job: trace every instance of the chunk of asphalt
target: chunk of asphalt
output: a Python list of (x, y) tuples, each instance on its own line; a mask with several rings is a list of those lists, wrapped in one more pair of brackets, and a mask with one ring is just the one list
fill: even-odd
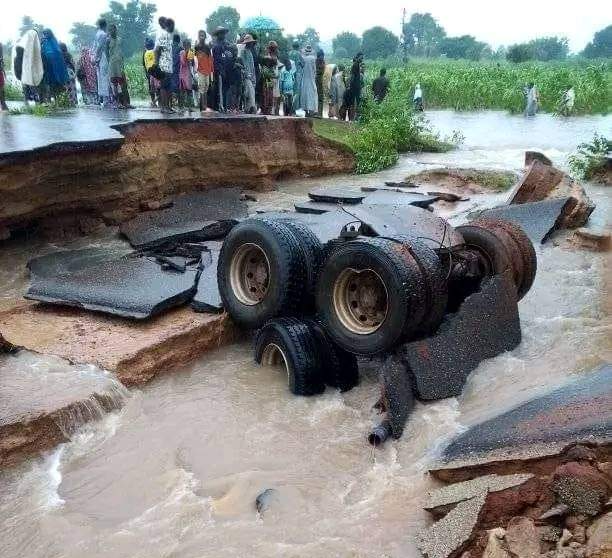
[(504, 219), (515, 223), (521, 227), (533, 243), (543, 243), (558, 227), (559, 219), (563, 215), (566, 205), (572, 202), (570, 197), (565, 198), (554, 198), (541, 201), (518, 204), (507, 205), (485, 210), (480, 213), (479, 217), (494, 219)]
[(317, 188), (309, 191), (308, 195), (313, 200), (319, 202), (339, 203), (350, 204), (356, 204), (361, 203), (365, 196), (365, 194), (361, 192), (345, 188)]
[(146, 319), (189, 301), (196, 290), (196, 280), (200, 270), (196, 268), (188, 268), (183, 274), (173, 270), (165, 270), (152, 258), (134, 255), (128, 255), (116, 260), (97, 263), (72, 272), (51, 276), (39, 276), (35, 275), (25, 297), (29, 299), (55, 304), (71, 306), (137, 319)]
[(317, 202), (310, 200), (312, 201), (299, 202), (294, 205), (296, 212), (300, 213), (315, 214), (321, 214), (326, 213), (330, 211), (336, 211), (341, 204), (337, 203), (325, 202)]
[(447, 202), (452, 203), (460, 201), (469, 201), (470, 198), (465, 198), (457, 194), (450, 192), (432, 191), (426, 193), (431, 196), (437, 197), (439, 201), (443, 201)]
[(429, 337), (405, 344), (400, 348), (400, 354), (411, 372), (413, 377), (417, 397), (426, 400), (436, 400), (460, 395), (469, 374), (484, 360), (513, 349), (521, 342), (521, 330), (515, 291), (510, 273), (506, 272), (502, 275), (495, 276), (482, 284), (481, 290), (467, 297), (456, 313), (447, 315), (435, 334)]
[(447, 506), (456, 504), (476, 496), (484, 491), (488, 493), (495, 492), (499, 492), (507, 489), (521, 486), (534, 477), (534, 475), (529, 473), (520, 474), (500, 475), (494, 474), (486, 475), (469, 480), (444, 486), (428, 493), (426, 502), (422, 507), (428, 511), (434, 511), (445, 508)]
[(446, 515), (427, 529), (420, 532), (417, 536), (417, 546), (427, 558), (447, 558), (451, 556), (459, 556), (473, 538), (475, 534), (479, 519), (486, 500), (487, 491), (485, 489), (477, 495), (459, 503)]
[(462, 463), (472, 461), (475, 456), (483, 456), (479, 461), (486, 459), (488, 454), (498, 456), (502, 450), (506, 459), (512, 459), (512, 455), (520, 453), (523, 447), (537, 447), (546, 448), (549, 444), (564, 443), (594, 442), (599, 439), (608, 440), (612, 439), (612, 364), (605, 364), (592, 371), (580, 373), (577, 379), (542, 396), (533, 399), (482, 423), (475, 425), (454, 439), (445, 449), (441, 461), (451, 467), (454, 460)]
[(217, 274), (218, 261), (220, 249), (207, 251), (202, 253), (201, 267), (203, 268), (199, 277), (197, 288), (196, 292), (191, 302), (191, 308), (197, 312), (209, 312), (214, 313), (223, 311), (223, 305), (218, 287)]
[(156, 259), (159, 263), (164, 265), (168, 268), (183, 273), (186, 271), (187, 265), (187, 259), (183, 257), (174, 256), (157, 256)]
[(425, 208), (439, 199), (434, 196), (429, 196), (421, 193), (407, 192), (396, 192), (385, 190), (379, 190), (369, 193), (364, 199), (362, 203), (369, 205), (388, 205), (400, 207), (408, 205), (418, 207)]
[(175, 197), (172, 207), (158, 211), (148, 211), (121, 225), (120, 230), (134, 247), (142, 249), (155, 247), (174, 242), (195, 242), (224, 237), (238, 221), (247, 216), (247, 203), (240, 199), (240, 190), (236, 188), (220, 188), (213, 190), (193, 193)]
[(258, 513), (262, 515), (271, 508), (272, 505), (279, 501), (279, 492), (275, 489), (268, 488), (261, 492), (256, 498), (255, 503), (255, 507)]
[(132, 252), (131, 248), (119, 247), (106, 247), (102, 248), (89, 248), (74, 250), (68, 250), (58, 251), (31, 259), (27, 262), (27, 267), (32, 277), (42, 278), (47, 277), (52, 277), (81, 270), (87, 267), (97, 265), (101, 263), (117, 260)]

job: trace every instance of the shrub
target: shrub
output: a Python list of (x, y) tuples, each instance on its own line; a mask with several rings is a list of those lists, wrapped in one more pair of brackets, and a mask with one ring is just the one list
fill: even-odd
[(587, 180), (594, 178), (600, 171), (604, 170), (607, 164), (607, 156), (608, 152), (612, 151), (612, 141), (603, 136), (595, 133), (592, 141), (580, 144), (575, 153), (569, 156), (568, 161), (572, 174), (579, 178)]

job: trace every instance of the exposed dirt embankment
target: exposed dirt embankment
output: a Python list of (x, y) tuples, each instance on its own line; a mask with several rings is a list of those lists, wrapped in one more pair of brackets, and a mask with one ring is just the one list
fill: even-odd
[(353, 170), (354, 156), (340, 146), (316, 136), (309, 122), (302, 119), (266, 118), (209, 118), (195, 120), (138, 121), (116, 127), (125, 136), (123, 141), (99, 141), (81, 145), (56, 145), (34, 151), (12, 154), (0, 160), (0, 230), (26, 226), (41, 219), (71, 214), (101, 217), (108, 223), (117, 223), (137, 212), (140, 205), (173, 194), (220, 185), (236, 185), (263, 190), (270, 189), (278, 177), (338, 173)]

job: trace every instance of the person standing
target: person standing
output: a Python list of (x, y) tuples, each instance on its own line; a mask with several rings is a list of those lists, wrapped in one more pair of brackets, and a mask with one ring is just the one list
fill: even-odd
[(375, 102), (380, 103), (384, 100), (387, 95), (389, 88), (389, 81), (386, 75), (386, 69), (382, 68), (380, 71), (379, 77), (374, 80), (372, 84), (372, 88), (373, 96)]
[(307, 45), (301, 58), (302, 70), (300, 96), (299, 101), (301, 110), (305, 110), (306, 116), (312, 117), (318, 113), (318, 95), (316, 83), (316, 58), (313, 52), (312, 46)]
[(160, 104), (162, 113), (168, 113), (172, 112), (170, 106), (171, 84), (173, 69), (172, 47), (174, 27), (174, 22), (170, 19), (161, 16), (158, 21), (160, 29), (157, 35), (155, 45), (156, 63), (152, 70), (152, 74), (160, 81)]
[(274, 71), (275, 75), (273, 83), (273, 104), (272, 113), (278, 116), (280, 113), (281, 96), (279, 78), (280, 80), (280, 72), (282, 65), (279, 60), (278, 45), (276, 41), (270, 41), (267, 48), (268, 55), (275, 61)]
[(322, 117), (323, 116), (324, 96), (324, 77), (326, 66), (325, 58), (325, 54), (322, 49), (318, 49), (317, 53), (316, 62), (316, 79), (317, 95), (318, 103), (317, 116)]
[(353, 60), (349, 79), (343, 100), (343, 104), (340, 110), (340, 119), (345, 120), (347, 115), (350, 122), (356, 120), (358, 112), (358, 108), (361, 102), (361, 96), (363, 84), (363, 53), (358, 53)]
[(69, 104), (75, 108), (78, 104), (76, 84), (76, 70), (73, 58), (69, 52), (66, 44), (62, 42), (59, 44), (67, 70), (68, 76), (68, 81), (66, 84), (66, 91), (68, 98)]
[(276, 70), (277, 60), (267, 54), (262, 60), (261, 77), (262, 85), (261, 108), (262, 114), (268, 115), (272, 115), (273, 111), (273, 103), (274, 81), (276, 77)]
[(149, 94), (151, 101), (150, 107), (154, 108), (157, 107), (157, 100), (159, 96), (160, 81), (151, 74), (152, 69), (155, 64), (155, 52), (154, 48), (155, 44), (151, 38), (147, 37), (145, 40), (143, 55), (143, 67), (147, 81)]
[(98, 104), (97, 84), (96, 69), (93, 63), (93, 57), (92, 50), (87, 47), (82, 49), (77, 66), (77, 75), (81, 88), (82, 101), (84, 105), (94, 105)]
[(108, 29), (109, 33), (108, 49), (109, 53), (109, 72), (112, 91), (114, 100), (117, 106), (121, 108), (127, 108), (129, 102), (126, 93), (127, 86), (125, 77), (124, 66), (124, 61), (122, 52), (120, 39), (118, 35), (116, 24), (111, 24)]
[(53, 99), (57, 102), (61, 93), (65, 91), (65, 87), (69, 79), (67, 70), (63, 55), (59, 45), (51, 29), (45, 28), (42, 33), (41, 46), (41, 51), (44, 73), (43, 82), (45, 90), (43, 97), (47, 100)]
[(299, 99), (301, 90), (302, 76), (303, 69), (302, 58), (300, 50), (300, 43), (296, 41), (292, 43), (292, 48), (288, 55), (289, 59), (292, 61), (295, 72), (294, 80), (293, 107), (292, 113), (295, 114), (295, 112), (300, 106), (300, 99)]
[(191, 43), (189, 39), (185, 39), (183, 42), (183, 47), (180, 53), (180, 58), (179, 62), (180, 66), (179, 73), (179, 104), (183, 107), (187, 107), (190, 112), (192, 108), (193, 92), (193, 77), (192, 70), (194, 57), (191, 47)]
[(293, 97), (295, 77), (295, 71), (293, 62), (288, 58), (286, 58), (280, 71), (279, 84), (281, 95), (282, 95), (283, 111), (284, 116), (291, 116), (294, 114), (293, 105)]
[(175, 99), (179, 108), (182, 113), (182, 102), (180, 98), (180, 60), (182, 49), (181, 39), (179, 33), (173, 33), (172, 38), (172, 57), (173, 69), (170, 80), (170, 106), (172, 110), (173, 102)]
[(15, 54), (13, 63), (15, 76), (21, 81), (26, 107), (30, 101), (40, 102), (40, 93), (39, 89), (43, 79), (44, 71), (42, 60), (40, 40), (38, 33), (34, 30), (29, 30), (24, 33), (15, 48)]
[(194, 62), (196, 73), (197, 88), (198, 92), (199, 107), (202, 112), (209, 111), (208, 104), (208, 92), (211, 85), (214, 70), (212, 54), (209, 46), (206, 42), (206, 33), (203, 29), (198, 32), (198, 39), (195, 46), (195, 53)]
[(539, 94), (535, 84), (532, 82), (528, 84), (526, 92), (526, 103), (525, 116), (535, 116), (539, 109)]
[(6, 78), (4, 66), (4, 52), (2, 43), (0, 43), (0, 111), (8, 111), (8, 107), (6, 103), (5, 94), (5, 86)]
[(564, 116), (569, 116), (573, 113), (575, 101), (575, 92), (573, 86), (569, 85), (566, 89), (562, 96), (560, 107), (560, 113)]
[(330, 84), (330, 101), (328, 115), (331, 118), (339, 118), (340, 112), (340, 108), (342, 104), (344, 95), (346, 88), (344, 80), (344, 71), (345, 69), (343, 65), (334, 67)]
[(245, 34), (242, 41), (244, 48), (240, 54), (244, 69), (243, 95), (244, 99), (244, 111), (248, 114), (256, 114), (257, 110), (256, 99), (256, 88), (259, 78), (259, 63), (256, 48), (257, 42), (251, 34)]
[(109, 38), (107, 32), (107, 21), (103, 18), (98, 21), (98, 29), (96, 33), (93, 49), (93, 60), (97, 73), (97, 79), (98, 97), (103, 106), (108, 106), (111, 93), (108, 54), (108, 46)]
[(228, 73), (233, 65), (233, 54), (231, 50), (231, 45), (227, 38), (228, 29), (219, 25), (213, 32), (214, 41), (212, 47), (214, 74), (214, 108), (220, 112), (224, 112), (226, 108), (225, 103), (228, 85), (226, 82), (228, 78)]
[(413, 99), (413, 105), (415, 110), (421, 112), (424, 110), (423, 99), (423, 94), (420, 83), (417, 83), (414, 90)]
[(238, 49), (236, 45), (231, 44), (229, 50), (231, 52), (226, 70), (225, 83), (225, 94), (224, 105), (227, 111), (233, 113), (237, 113), (240, 107), (240, 101), (242, 90), (244, 71), (244, 67), (242, 61), (238, 56)]

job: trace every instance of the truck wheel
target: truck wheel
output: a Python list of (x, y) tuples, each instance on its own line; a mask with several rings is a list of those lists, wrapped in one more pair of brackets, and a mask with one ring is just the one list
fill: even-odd
[(407, 247), (400, 242), (381, 238), (361, 238), (337, 245), (329, 255), (322, 269), (317, 287), (316, 304), (318, 315), (327, 333), (343, 349), (354, 354), (371, 355), (383, 353), (405, 339), (416, 331), (425, 313), (425, 287), (420, 269)]
[(305, 321), (315, 336), (322, 366), (323, 379), (328, 386), (339, 389), (342, 392), (348, 391), (359, 384), (359, 371), (356, 356), (342, 349), (334, 343), (324, 330), (323, 326), (314, 319), (305, 320)]
[(479, 219), (476, 223), (492, 230), (501, 230), (513, 240), (515, 248), (515, 255), (513, 259), (521, 262), (522, 271), (521, 280), (517, 287), (518, 300), (522, 299), (529, 291), (533, 284), (537, 271), (537, 256), (532, 242), (523, 230), (516, 224), (506, 220), (498, 219)]
[(301, 298), (304, 311), (309, 312), (314, 309), (315, 290), (324, 255), (323, 245), (313, 231), (305, 225), (297, 222), (285, 221), (284, 223), (294, 234), (301, 248), (305, 264), (305, 274), (306, 276)]
[(299, 311), (303, 295), (305, 276), (305, 263), (302, 251), (294, 233), (284, 223), (263, 219), (248, 219), (235, 226), (227, 236), (220, 251), (217, 276), (220, 294), (225, 308), (231, 317), (238, 325), (248, 328), (259, 328), (268, 320), (275, 317), (295, 314)]
[(294, 395), (309, 396), (321, 393), (325, 390), (321, 369), (320, 358), (315, 337), (307, 324), (295, 318), (279, 318), (268, 322), (257, 332), (255, 340), (255, 361), (261, 365), (280, 367), (287, 375), (289, 389)]

